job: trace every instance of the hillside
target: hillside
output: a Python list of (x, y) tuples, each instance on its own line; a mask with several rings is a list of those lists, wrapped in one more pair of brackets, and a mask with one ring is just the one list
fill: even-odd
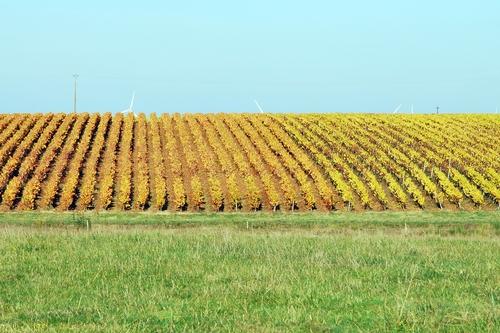
[(0, 116), (0, 207), (4, 210), (31, 210), (35, 209), (78, 210), (96, 209), (101, 210), (246, 211), (372, 210), (496, 209), (500, 202), (500, 115), (282, 115), (234, 114), (158, 115), (83, 114), (16, 114)]

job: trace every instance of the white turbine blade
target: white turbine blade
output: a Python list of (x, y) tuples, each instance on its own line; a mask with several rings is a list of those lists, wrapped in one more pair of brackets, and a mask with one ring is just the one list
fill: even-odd
[(254, 100), (254, 102), (258, 108), (260, 112), (260, 113), (264, 113), (263, 109), (262, 109), (257, 100)]
[(135, 97), (135, 90), (132, 95), (132, 97), (130, 105), (129, 110), (133, 110), (133, 106)]
[(397, 107), (393, 112), (393, 114), (397, 113), (402, 106), (402, 104), (398, 105)]

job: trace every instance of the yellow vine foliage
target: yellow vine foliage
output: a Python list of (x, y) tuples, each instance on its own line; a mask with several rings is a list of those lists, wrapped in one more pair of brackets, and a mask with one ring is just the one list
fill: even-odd
[(89, 209), (199, 211), (251, 211), (368, 210), (432, 208), (495, 209), (500, 206), (500, 117), (493, 115), (441, 115), (283, 114), (150, 114), (48, 114), (0, 115), (0, 207), (5, 210), (55, 209), (60, 211)]

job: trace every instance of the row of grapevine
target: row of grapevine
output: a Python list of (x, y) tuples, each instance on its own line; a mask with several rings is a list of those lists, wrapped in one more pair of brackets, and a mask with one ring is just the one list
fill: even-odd
[[(237, 210), (243, 207), (243, 201), (242, 194), (236, 180), (238, 176), (236, 173), (236, 168), (232, 161), (231, 157), (225, 149), (223, 144), (220, 140), (219, 136), (217, 132), (206, 118), (196, 117), (197, 122), (200, 130), (204, 132), (208, 146), (207, 148), (213, 152), (213, 157), (216, 164), (211, 164), (207, 165), (211, 173), (220, 177), (220, 175), (228, 175), (226, 180), (227, 194), (226, 201), (233, 210)], [(205, 155), (210, 156), (210, 153)]]
[(63, 182), (58, 209), (61, 210), (66, 210), (73, 205), (77, 196), (77, 188), (80, 179), (82, 167), (86, 156), (90, 146), (93, 135), (98, 119), (98, 115), (94, 114), (90, 118), (81, 138), (81, 139), (68, 167), (68, 171), (66, 177)]
[(0, 116), (0, 133), (6, 128), (15, 117), (19, 117), (21, 115), (6, 114), (8, 115), (2, 114)]
[[(368, 208), (372, 206), (368, 190), (364, 184), (359, 178), (352, 167), (348, 163), (339, 153), (340, 150), (335, 140), (330, 140), (332, 133), (325, 133), (325, 129), (320, 126), (316, 123), (303, 118), (302, 122), (309, 127), (305, 131), (308, 135), (308, 141), (311, 146), (315, 145), (321, 147), (322, 151), (314, 151), (319, 163), (324, 166), (330, 176), (330, 178), (339, 191), (345, 204), (351, 206), (354, 201), (353, 192), (357, 194), (361, 203), (364, 208)], [(321, 145), (320, 142), (326, 142), (329, 146)]]
[[(367, 188), (355, 172), (356, 168), (353, 160), (346, 159), (345, 156), (350, 156), (350, 154), (345, 154), (338, 142), (342, 140), (332, 139), (333, 135), (338, 136), (341, 134), (339, 133), (332, 134), (329, 129), (323, 127), (319, 124), (305, 119), (301, 120), (308, 128), (302, 127), (302, 131), (307, 135), (312, 146), (319, 147), (320, 151), (316, 151), (316, 154), (323, 165), (327, 165), (325, 169), (330, 169), (329, 173), (332, 180), (343, 196), (343, 200), (350, 205), (354, 200), (351, 191), (351, 187), (358, 196), (363, 208), (372, 208), (373, 203)], [(378, 190), (379, 187), (373, 176), (370, 180), (373, 188)], [(382, 201), (385, 205), (385, 194), (381, 194)], [(369, 173), (365, 170), (359, 174), (364, 174)], [(337, 172), (330, 171), (331, 169), (338, 170)], [(300, 126), (299, 124), (295, 123), (295, 126)]]
[(425, 203), (425, 195), (415, 183), (412, 175), (408, 173), (408, 166), (399, 164), (392, 153), (392, 148), (386, 144), (383, 140), (375, 140), (372, 135), (367, 135), (361, 131), (361, 126), (355, 122), (350, 122), (350, 124), (358, 134), (357, 136), (364, 139), (364, 147), (366, 148), (374, 154), (381, 164), (385, 165), (388, 170), (400, 181), (406, 191), (417, 205), (421, 208), (423, 208)]
[(57, 121), (51, 120), (53, 115), (48, 115), (40, 118), (32, 129), (20, 142), (13, 154), (10, 155), (1, 169), (0, 178), (0, 193), (2, 192), (10, 178), (24, 160), (25, 156), (30, 152), (42, 147), (42, 145), (38, 144), (37, 140), (43, 140), (44, 134), (48, 131), (46, 128), (44, 133), (41, 133), (49, 122), (48, 129), (52, 128), (55, 130)]
[[(398, 163), (402, 166), (406, 167), (410, 174), (418, 181), (429, 196), (442, 208), (444, 203), (444, 194), (446, 194), (449, 200), (454, 203), (459, 204), (461, 199), (457, 194), (458, 190), (451, 183), (437, 177), (437, 183), (442, 186), (440, 190), (432, 179), (434, 174), (433, 170), (432, 163), (419, 153), (412, 145), (412, 140), (407, 141), (409, 137), (399, 137), (399, 133), (391, 133), (398, 138), (391, 137), (388, 130), (384, 131), (375, 124), (371, 127), (371, 134), (376, 138), (380, 138), (378, 142), (382, 141), (382, 146), (387, 153), (394, 159), (395, 163)], [(431, 170), (432, 175), (427, 174), (425, 170)]]
[(0, 146), (2, 147), (5, 145), (6, 141), (10, 139), (14, 134), (17, 130), (25, 125), (24, 123), (26, 119), (32, 117), (29, 115), (19, 115), (12, 120), (0, 134)]
[(167, 187), (164, 168), (164, 163), (159, 122), (156, 114), (152, 113), (150, 124), (151, 132), (151, 148), (149, 152), (151, 155), (153, 165), (152, 168), (153, 172), (152, 179), (154, 186), (154, 198), (153, 207), (158, 210), (162, 209), (166, 206), (167, 200)]
[(123, 123), (121, 140), (120, 141), (120, 152), (117, 163), (118, 166), (117, 173), (118, 178), (117, 183), (117, 193), (116, 204), (119, 209), (131, 209), (132, 177), (132, 148), (134, 124), (134, 115), (130, 112), (125, 118)]
[(5, 143), (1, 145), (0, 152), (0, 169), (6, 160), (10, 157), (13, 150), (18, 147), (19, 143), (23, 138), (27, 136), (32, 127), (41, 117), (39, 115), (27, 116), (24, 121), (20, 125), (19, 129), (11, 135)]
[(351, 145), (350, 149), (356, 149), (358, 154), (364, 162), (373, 171), (376, 176), (384, 181), (389, 191), (394, 197), (398, 206), (402, 208), (406, 208), (408, 201), (407, 195), (401, 186), (401, 185), (396, 179), (395, 175), (391, 173), (386, 164), (384, 164), (376, 157), (377, 153), (377, 149), (370, 145), (369, 141), (364, 137), (359, 135), (360, 133), (352, 129), (351, 124), (342, 124), (340, 119), (338, 123), (334, 123), (329, 121), (325, 124), (321, 124), (322, 130), (333, 131), (327, 128), (330, 126), (335, 128), (335, 133), (341, 133), (350, 140), (342, 141), (347, 144), (350, 143)]
[[(202, 184), (200, 163), (198, 160), (198, 155), (195, 151), (192, 145), (192, 140), (183, 118), (179, 114), (175, 114), (173, 117), (175, 128), (178, 134), (180, 149), (176, 152), (180, 154), (176, 157), (172, 157), (179, 159), (182, 163), (185, 161), (184, 165), (185, 169), (183, 174), (187, 179), (191, 178), (189, 183), (191, 189), (188, 193), (189, 204), (192, 208), (197, 210), (204, 209), (206, 202), (205, 191), (203, 190), (204, 184)], [(181, 159), (183, 155), (184, 160)]]
[(500, 122), (499, 116), (351, 115), (241, 115), (217, 114), (175, 115), (81, 114), (38, 114), (0, 115), (0, 208), (30, 210), (34, 209), (81, 210), (92, 209), (197, 211), (206, 209), (213, 211), (295, 210), (368, 209), (497, 209), (500, 205)]
[[(264, 149), (266, 148), (261, 144), (259, 145), (260, 141), (255, 142), (255, 135), (251, 141), (247, 135), (250, 133), (256, 134), (251, 130), (244, 131), (240, 126), (235, 116), (229, 116), (224, 118), (224, 122), (227, 126), (244, 153), (251, 166), (259, 176), (267, 198), (266, 204), (273, 210), (279, 209), (281, 199), (276, 182), (271, 173), (265, 166), (274, 159), (273, 155)], [(287, 175), (283, 172), (282, 168), (271, 169), (278, 177), (281, 190), (285, 202), (283, 206), (287, 206), (294, 210), (297, 203), (297, 199)], [(247, 175), (245, 179), (247, 188), (254, 187), (250, 193), (250, 202), (253, 202), (252, 206), (255, 210), (260, 209), (261, 199), (255, 196), (256, 183), (252, 184), (251, 176)]]
[(221, 181), (218, 174), (219, 166), (217, 158), (213, 152), (208, 148), (210, 147), (207, 143), (203, 135), (203, 133), (199, 124), (192, 116), (185, 116), (186, 120), (193, 138), (193, 149), (198, 155), (200, 164), (203, 168), (203, 172), (206, 176), (208, 184), (208, 192), (210, 195), (212, 210), (217, 211), (222, 210), (224, 206), (224, 195)]
[(488, 164), (497, 164), (500, 159), (500, 155), (495, 150), (494, 146), (490, 146), (491, 140), (479, 142), (484, 139), (482, 136), (470, 138), (463, 134), (463, 130), (454, 126), (453, 124), (443, 124), (438, 121), (427, 124), (424, 126), (418, 122), (408, 122), (412, 128), (424, 134), (424, 137), (431, 139), (433, 145), (438, 143), (438, 147), (446, 148), (449, 154), (455, 157), (461, 161), (475, 167), (483, 167)]
[(54, 198), (58, 192), (60, 181), (63, 176), (75, 146), (80, 138), (81, 134), (81, 131), (88, 119), (88, 114), (84, 114), (79, 116), (60, 152), (57, 156), (54, 164), (48, 174), (47, 180), (41, 189), (41, 196), (39, 206), (46, 209), (52, 206)]
[(134, 208), (143, 210), (149, 200), (149, 177), (148, 158), (147, 135), (147, 131), (146, 118), (144, 114), (140, 114), (137, 120), (137, 135), (134, 148), (135, 155), (134, 164), (134, 169), (136, 173), (135, 181)]
[[(383, 140), (376, 140), (370, 135), (366, 135), (362, 132), (357, 136), (364, 138), (365, 147), (372, 151), (380, 162), (384, 165), (386, 165), (389, 171), (396, 176), (403, 185), (403, 186), (416, 204), (421, 208), (423, 208), (425, 203), (425, 197), (421, 190), (416, 185), (412, 177), (408, 172), (408, 165), (401, 164), (394, 156), (392, 147), (388, 146)], [(361, 129), (356, 122), (351, 122), (351, 124), (358, 133)]]
[[(56, 157), (60, 148), (64, 143), (67, 136), (75, 121), (78, 123), (76, 114), (71, 116), (67, 117), (54, 136), (51, 140), (46, 150), (36, 165), (29, 180), (23, 186), (21, 199), (19, 205), (20, 209), (34, 209), (35, 205), (35, 201), (41, 189), (41, 184), (50, 170), (51, 163)], [(8, 201), (6, 203), (11, 205), (14, 203)], [(8, 185), (6, 192), (10, 189)]]
[[(62, 136), (68, 128), (73, 120), (73, 116), (67, 116), (59, 115), (54, 118), (44, 130), (36, 142), (27, 156), (23, 158), (19, 166), (16, 170), (17, 176), (11, 177), (6, 175), (0, 179), (0, 186), (2, 189), (5, 187), (2, 198), (2, 206), (5, 208), (12, 208), (19, 192), (24, 184), (37, 166), (39, 156), (51, 146), (54, 138)], [(59, 126), (60, 120), (63, 123)]]
[[(433, 163), (427, 158), (420, 154), (414, 143), (419, 141), (410, 140), (407, 136), (400, 136), (399, 132), (392, 132), (388, 127), (380, 128), (379, 124), (375, 123), (370, 127), (370, 134), (374, 140), (377, 140), (377, 145), (381, 142), (387, 153), (394, 159), (395, 163), (399, 163), (402, 167), (406, 167), (408, 171), (421, 185), (426, 192), (435, 202), (438, 206), (442, 208), (444, 204), (444, 194), (453, 203), (460, 205), (461, 198), (456, 195), (461, 192), (450, 182), (440, 178), (441, 174), (435, 176), (434, 172)], [(437, 187), (436, 183), (440, 185), (441, 189)], [(435, 182), (432, 178), (436, 178)]]
[[(308, 149), (313, 146), (314, 155), (324, 155), (316, 157), (323, 165), (328, 161), (328, 156), (332, 156), (330, 165), (327, 164), (327, 168), (334, 168), (342, 171), (343, 175), (339, 172), (335, 173), (330, 170), (328, 173), (335, 176), (332, 180), (342, 194), (344, 202), (350, 203), (353, 198), (351, 191), (345, 179), (350, 182), (358, 195), (363, 206), (366, 207), (371, 207), (375, 204), (370, 200), (367, 190), (360, 186), (361, 181), (355, 174), (354, 169), (358, 172), (379, 201), (383, 208), (387, 208), (387, 197), (381, 185), (373, 173), (358, 158), (357, 153), (351, 153), (348, 148), (340, 143), (350, 141), (340, 133), (335, 133), (335, 137), (330, 133), (325, 133), (323, 129), (317, 124), (303, 117), (296, 119), (293, 117), (286, 117), (285, 121), (289, 123), (295, 130), (288, 128), (287, 131), (294, 133), (295, 137), (299, 137), (299, 142), (305, 141), (303, 148)], [(300, 136), (305, 137), (300, 140)]]
[(103, 166), (101, 169), (99, 187), (99, 194), (96, 205), (98, 209), (106, 209), (112, 204), (114, 190), (113, 187), (115, 181), (116, 173), (117, 148), (120, 140), (120, 137), (123, 120), (123, 115), (120, 113), (113, 117), (107, 138), (102, 164)]
[[(299, 187), (300, 193), (303, 200), (303, 207), (308, 210), (317, 208), (317, 200), (313, 191), (313, 188), (310, 180), (299, 163), (283, 145), (278, 138), (270, 129), (273, 123), (269, 122), (265, 123), (259, 121), (267, 118), (255, 117), (244, 117), (256, 130), (265, 141), (267, 145), (277, 158), (272, 161), (275, 162), (281, 161), (281, 164), (290, 175), (290, 176), (296, 180)], [(304, 154), (302, 162), (305, 162), (307, 166), (308, 159)], [(273, 170), (276, 166), (274, 165), (270, 165)]]
[[(481, 193), (478, 190), (460, 171), (453, 167), (454, 164), (460, 168), (460, 164), (455, 155), (450, 153), (450, 149), (445, 149), (438, 147), (441, 145), (433, 146), (426, 140), (433, 141), (438, 141), (438, 135), (434, 134), (416, 134), (421, 132), (411, 124), (403, 131), (412, 137), (418, 136), (423, 145), (418, 148), (418, 151), (428, 158), (431, 164), (433, 164), (444, 170), (448, 173), (447, 178), (453, 175), (452, 179), (462, 190), (464, 194), (468, 197), (477, 205), (481, 205), (484, 200)], [(455, 198), (451, 199), (459, 204), (461, 203)], [(442, 179), (439, 183), (443, 183)]]
[(99, 160), (105, 145), (105, 137), (111, 117), (111, 113), (107, 113), (100, 117), (100, 120), (92, 146), (89, 157), (86, 161), (86, 166), (83, 172), (83, 176), (81, 182), (82, 186), (80, 188), (77, 206), (78, 210), (84, 210), (91, 206), (95, 198), (95, 190), (97, 182), (97, 176)]
[[(336, 207), (338, 199), (334, 192), (321, 172), (317, 164), (313, 160), (318, 158), (316, 148), (315, 146), (311, 152), (312, 158), (309, 157), (304, 147), (309, 147), (314, 144), (307, 139), (295, 127), (288, 125), (282, 118), (284, 117), (276, 118), (278, 117), (272, 119), (277, 123), (268, 122), (268, 126), (270, 129), (293, 156), (302, 166), (304, 170), (313, 180), (326, 208), (331, 209)], [(293, 137), (296, 141), (295, 143), (292, 137)]]
[[(455, 174), (454, 178), (467, 193), (466, 193), (477, 205), (481, 205), (484, 201), (478, 193), (479, 190), (488, 195), (498, 204), (500, 203), (498, 184), (494, 175), (492, 166), (498, 167), (500, 155), (496, 154), (495, 149), (483, 149), (484, 145), (475, 145), (471, 140), (465, 145), (461, 143), (459, 139), (460, 135), (457, 128), (442, 126), (436, 126), (436, 130), (431, 131), (432, 139), (437, 137), (445, 142), (441, 145), (450, 152), (448, 153), (460, 158), (460, 162), (455, 164), (457, 169), (449, 172)], [(451, 137), (455, 138), (453, 146), (445, 140), (445, 137)], [(481, 170), (485, 175), (484, 177), (476, 170)]]
[[(263, 200), (263, 194), (258, 184), (255, 176), (252, 172), (252, 168), (250, 162), (242, 151), (235, 138), (220, 116), (214, 116), (208, 118), (204, 128), (209, 132), (213, 128), (213, 132), (208, 136), (214, 139), (213, 143), (215, 152), (218, 152), (220, 161), (228, 159), (228, 161), (221, 163), (224, 171), (229, 174), (227, 181), (227, 185), (230, 190), (229, 191), (233, 193), (229, 201), (233, 204), (233, 208), (237, 209), (244, 205), (250, 210), (256, 210), (261, 207)], [(241, 195), (241, 202), (238, 193), (238, 188), (237, 179), (242, 179), (241, 185), (246, 188), (246, 195)], [(235, 170), (230, 166), (235, 165)], [(227, 158), (224, 153), (224, 152), (227, 152)]]
[(169, 201), (169, 206), (174, 210), (182, 210), (186, 208), (187, 202), (187, 196), (183, 178), (182, 163), (178, 153), (181, 149), (178, 145), (176, 137), (174, 133), (172, 122), (172, 118), (166, 115), (162, 115), (161, 120), (164, 133), (164, 155), (166, 164), (168, 164), (171, 175), (170, 184), (171, 182), (171, 193)]

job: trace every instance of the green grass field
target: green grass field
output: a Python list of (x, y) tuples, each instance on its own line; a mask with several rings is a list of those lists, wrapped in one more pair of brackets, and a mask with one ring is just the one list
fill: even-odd
[(442, 331), (471, 332), (500, 330), (500, 212), (411, 212), (407, 213), (259, 214), (140, 214), (112, 213), (100, 214), (0, 213), (0, 332), (49, 332), (53, 331), (96, 332), (233, 331)]

